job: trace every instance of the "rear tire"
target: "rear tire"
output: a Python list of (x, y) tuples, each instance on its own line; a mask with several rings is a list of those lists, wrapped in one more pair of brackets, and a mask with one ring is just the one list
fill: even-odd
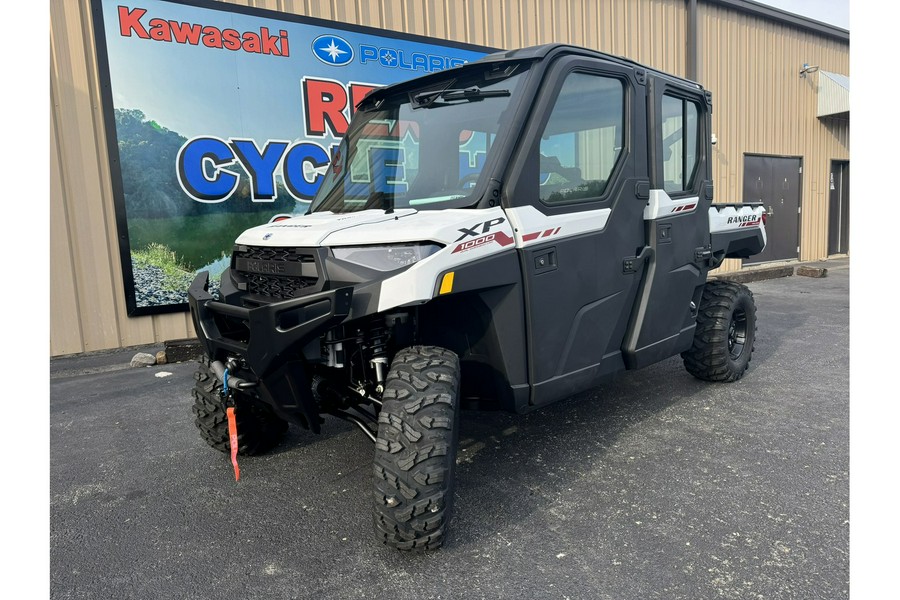
[[(260, 454), (276, 446), (280, 442), (288, 428), (288, 423), (276, 415), (270, 407), (250, 393), (234, 391), (235, 411), (238, 433), (238, 455), (253, 455)], [(226, 410), (221, 400), (222, 385), (212, 371), (208, 360), (203, 360), (195, 374), (196, 382), (192, 391), (193, 403), (192, 410), (195, 416), (195, 424), (201, 436), (210, 446), (223, 453), (230, 453), (230, 440), (228, 431)]]
[(731, 382), (740, 379), (747, 370), (754, 349), (756, 330), (756, 308), (752, 292), (745, 285), (723, 280), (717, 280), (706, 283), (698, 312), (697, 322), (692, 348), (681, 354), (686, 370), (699, 379), (716, 382)]
[(439, 347), (415, 346), (398, 351), (392, 362), (383, 393), (374, 463), (374, 519), (377, 536), (385, 544), (397, 549), (418, 551), (437, 549), (442, 545), (452, 511), (455, 467), (458, 437), (458, 401), (460, 385), (460, 370), (458, 358), (453, 352)]

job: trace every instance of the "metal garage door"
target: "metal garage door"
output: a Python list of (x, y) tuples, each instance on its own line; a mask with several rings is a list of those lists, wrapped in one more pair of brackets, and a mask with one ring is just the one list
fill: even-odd
[(799, 259), (799, 239), (800, 195), (802, 171), (802, 159), (798, 157), (782, 157), (759, 155), (744, 155), (744, 179), (743, 202), (763, 202), (767, 215), (766, 229), (767, 235), (767, 246), (763, 252), (745, 261), (744, 264), (756, 264), (766, 262)]

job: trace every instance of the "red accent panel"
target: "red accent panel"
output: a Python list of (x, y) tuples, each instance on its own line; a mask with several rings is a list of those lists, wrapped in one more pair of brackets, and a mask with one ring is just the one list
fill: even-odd
[(515, 243), (514, 238), (509, 236), (504, 232), (499, 231), (494, 234), (494, 240), (502, 247), (504, 247)]

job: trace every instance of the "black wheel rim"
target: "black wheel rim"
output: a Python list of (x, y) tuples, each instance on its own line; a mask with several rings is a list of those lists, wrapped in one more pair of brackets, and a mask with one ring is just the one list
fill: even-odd
[(732, 360), (736, 360), (741, 357), (746, 343), (747, 335), (747, 316), (745, 311), (741, 309), (736, 309), (733, 314), (729, 325), (728, 340), (728, 346), (729, 354)]

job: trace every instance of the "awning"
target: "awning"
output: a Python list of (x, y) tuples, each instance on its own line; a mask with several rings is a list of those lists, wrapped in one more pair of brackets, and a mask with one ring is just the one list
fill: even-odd
[(835, 116), (839, 115), (849, 116), (850, 105), (849, 96), (849, 77), (847, 76), (822, 70), (818, 70), (818, 110), (817, 117)]

